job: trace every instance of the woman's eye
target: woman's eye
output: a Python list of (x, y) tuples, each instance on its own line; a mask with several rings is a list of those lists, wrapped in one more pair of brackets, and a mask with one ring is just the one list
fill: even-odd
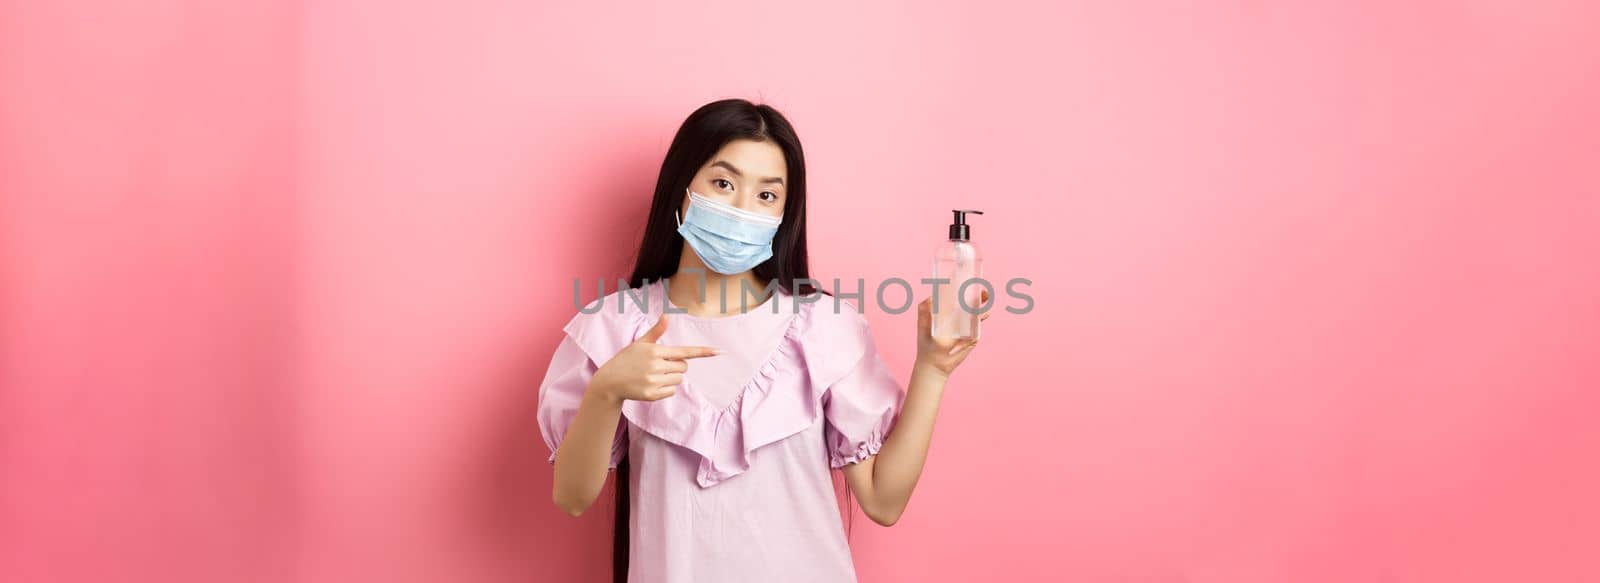
[(732, 185), (731, 182), (725, 179), (718, 178), (713, 180), (713, 184), (719, 188), (724, 189), (731, 189)]
[(769, 191), (764, 191), (759, 195), (761, 199), (767, 202), (775, 202), (778, 198), (776, 194)]

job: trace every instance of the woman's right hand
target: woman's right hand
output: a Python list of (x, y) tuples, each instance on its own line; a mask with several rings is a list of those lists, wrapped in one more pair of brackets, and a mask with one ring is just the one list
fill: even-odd
[(637, 340), (626, 346), (598, 369), (591, 380), (589, 389), (612, 403), (620, 403), (624, 400), (654, 401), (673, 396), (687, 369), (689, 359), (715, 356), (721, 352), (717, 348), (698, 346), (673, 346), (657, 344), (667, 328), (667, 317), (663, 314), (656, 324)]

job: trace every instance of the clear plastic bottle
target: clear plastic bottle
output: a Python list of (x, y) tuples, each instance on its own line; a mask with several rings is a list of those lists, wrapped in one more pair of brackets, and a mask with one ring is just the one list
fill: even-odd
[(966, 214), (984, 214), (977, 210), (953, 210), (954, 222), (949, 226), (949, 239), (938, 247), (934, 262), (934, 279), (949, 279), (948, 283), (938, 283), (937, 300), (932, 306), (931, 332), (934, 337), (952, 339), (975, 339), (979, 337), (979, 309), (982, 305), (983, 284), (966, 285), (964, 294), (960, 295), (965, 281), (981, 277), (982, 257), (977, 247), (971, 242), (970, 229), (966, 222)]

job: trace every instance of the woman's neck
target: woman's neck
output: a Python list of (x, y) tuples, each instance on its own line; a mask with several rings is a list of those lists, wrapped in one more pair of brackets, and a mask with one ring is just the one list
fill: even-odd
[[(763, 304), (768, 297), (766, 290), (767, 283), (750, 271), (732, 275), (726, 275), (714, 272), (699, 265), (682, 265), (676, 274), (668, 277), (668, 293), (671, 304), (684, 309), (692, 316), (714, 316), (744, 313)], [(683, 268), (698, 268), (702, 271), (687, 271)]]

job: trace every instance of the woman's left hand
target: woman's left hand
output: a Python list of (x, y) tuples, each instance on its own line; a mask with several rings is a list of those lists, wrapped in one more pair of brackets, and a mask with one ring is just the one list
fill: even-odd
[[(931, 333), (932, 317), (932, 308), (931, 299), (926, 299), (919, 303), (917, 368), (924, 367), (947, 377), (968, 357), (978, 342), (977, 339), (960, 340), (934, 337)], [(979, 313), (979, 321), (989, 318), (993, 305)], [(989, 294), (983, 290), (979, 304), (981, 306), (989, 302)]]

